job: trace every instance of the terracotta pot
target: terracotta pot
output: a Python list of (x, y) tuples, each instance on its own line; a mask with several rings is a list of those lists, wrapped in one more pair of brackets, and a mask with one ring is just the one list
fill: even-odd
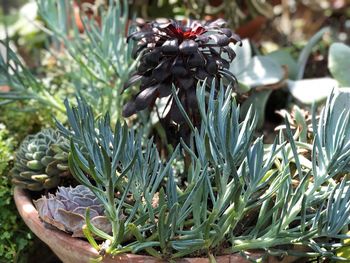
[[(16, 187), (14, 188), (14, 199), (19, 213), (26, 224), (32, 231), (33, 233), (49, 246), (56, 255), (65, 263), (89, 263), (91, 258), (96, 258), (99, 256), (97, 252), (87, 241), (73, 237), (61, 231), (46, 228), (39, 218), (38, 213), (32, 202), (29, 192)], [(108, 263), (123, 263), (127, 262), (132, 263), (157, 263), (166, 262), (149, 256), (128, 254), (123, 254), (113, 257), (105, 257), (103, 262)], [(251, 262), (236, 254), (230, 255), (220, 256), (216, 258), (218, 263), (246, 263)], [(209, 263), (209, 259), (205, 258), (184, 258), (177, 261), (179, 263)], [(285, 258), (281, 261), (271, 256), (266, 262), (272, 263), (291, 262), (297, 259), (292, 257)], [(252, 258), (258, 259), (261, 254), (259, 253), (250, 253)], [(303, 261), (295, 261), (299, 263)]]

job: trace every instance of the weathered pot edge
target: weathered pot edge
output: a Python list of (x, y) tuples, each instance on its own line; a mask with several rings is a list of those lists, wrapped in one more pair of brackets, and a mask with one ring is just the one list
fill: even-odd
[[(25, 190), (15, 187), (14, 192), (14, 199), (19, 213), (26, 224), (32, 231), (37, 236), (50, 247), (55, 254), (65, 263), (80, 263), (89, 262), (89, 259), (98, 257), (99, 256), (96, 250), (91, 247), (89, 243), (83, 240), (71, 237), (71, 236), (61, 231), (46, 228), (39, 218), (37, 210), (35, 208), (29, 195)], [(132, 262), (159, 263), (164, 261), (149, 256), (129, 254), (123, 254), (113, 257), (115, 258), (105, 258), (103, 262), (107, 263), (118, 262)], [(217, 262), (224, 263), (241, 263), (250, 262), (236, 254), (231, 255), (226, 255), (217, 257)], [(205, 258), (185, 258), (178, 261), (180, 263), (204, 263), (209, 262), (209, 259)], [(260, 254), (258, 253), (252, 253), (252, 257), (258, 258)]]

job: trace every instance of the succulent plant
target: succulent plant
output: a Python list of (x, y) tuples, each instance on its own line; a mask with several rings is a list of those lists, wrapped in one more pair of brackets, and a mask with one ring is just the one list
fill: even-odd
[[(290, 114), (287, 110), (281, 109), (283, 110), (276, 111), (276, 113), (286, 120), (289, 124), (291, 129), (295, 131), (294, 135), (292, 136), (296, 139), (298, 139), (303, 142), (308, 142), (308, 139), (312, 138), (313, 131), (312, 122), (312, 116), (310, 112), (306, 110), (302, 109), (301, 110), (298, 106), (294, 105)], [(277, 131), (286, 129), (286, 125), (284, 124), (276, 127), (275, 130)]]
[(68, 164), (68, 157), (69, 145), (68, 140), (63, 137), (57, 130), (51, 129), (45, 129), (36, 134), (27, 136), (21, 144), (16, 154), (14, 166), (11, 172), (12, 178), (12, 182), (19, 187), (28, 189), (34, 191), (39, 191), (45, 189), (55, 188), (59, 183), (61, 178), (70, 174)]
[[(198, 81), (207, 79), (209, 84), (214, 77), (219, 80), (223, 77), (233, 84), (236, 81), (235, 76), (228, 70), (229, 64), (235, 58), (235, 53), (229, 44), (240, 42), (240, 38), (229, 29), (224, 27), (226, 23), (221, 19), (212, 22), (203, 24), (198, 21), (189, 21), (186, 26), (181, 22), (173, 20), (159, 20), (147, 23), (141, 26), (141, 30), (133, 33), (128, 38), (137, 41), (137, 45), (134, 54), (135, 57), (141, 54), (140, 63), (136, 72), (130, 79), (126, 86), (126, 88), (141, 80), (140, 91), (136, 96), (134, 100), (130, 101), (124, 106), (123, 115), (127, 117), (154, 104), (157, 97), (161, 98), (170, 96), (167, 104), (171, 106), (169, 113), (171, 119), (178, 123), (182, 121), (183, 119), (177, 106), (172, 97), (172, 83), (177, 89), (177, 95), (186, 111), (190, 114), (197, 109), (196, 92), (196, 88)], [(227, 53), (228, 60), (222, 57), (222, 53)]]
[(86, 209), (90, 208), (90, 220), (93, 225), (107, 233), (111, 233), (111, 226), (108, 220), (104, 215), (104, 207), (100, 201), (96, 197), (86, 186), (79, 185), (74, 188), (72, 187), (59, 187), (55, 195), (49, 193), (48, 197), (44, 196), (34, 202), (40, 217), (44, 222), (63, 231), (71, 233), (73, 237), (84, 237), (82, 228), (85, 223), (85, 217)]

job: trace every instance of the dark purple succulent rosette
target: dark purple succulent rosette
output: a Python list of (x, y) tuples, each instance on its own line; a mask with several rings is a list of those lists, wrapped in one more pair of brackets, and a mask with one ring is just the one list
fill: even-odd
[[(228, 70), (230, 62), (234, 59), (236, 54), (229, 44), (240, 42), (240, 38), (229, 29), (224, 27), (226, 23), (221, 19), (203, 24), (198, 21), (189, 21), (186, 25), (181, 22), (173, 20), (161, 21), (154, 21), (144, 24), (140, 30), (131, 34), (128, 38), (138, 42), (133, 54), (134, 58), (141, 55), (140, 62), (137, 71), (129, 80), (125, 88), (129, 87), (140, 81), (140, 91), (133, 100), (124, 105), (123, 116), (128, 117), (135, 113), (153, 105), (156, 98), (168, 97), (172, 92), (172, 84), (174, 84), (177, 90), (177, 94), (186, 111), (192, 111), (197, 105), (195, 92), (198, 81), (202, 81), (207, 79), (207, 83), (211, 83), (213, 78), (219, 79), (224, 78), (231, 83), (236, 83), (235, 76)], [(171, 103), (170, 118), (179, 124), (183, 119), (175, 102), (170, 95), (168, 103)], [(223, 58), (224, 53), (228, 54)]]

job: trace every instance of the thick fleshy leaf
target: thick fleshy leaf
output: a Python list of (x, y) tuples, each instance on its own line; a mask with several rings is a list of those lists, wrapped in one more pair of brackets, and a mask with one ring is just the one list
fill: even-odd
[(147, 32), (141, 31), (137, 31), (135, 32), (134, 32), (128, 36), (127, 41), (129, 41), (131, 39), (138, 41), (142, 39), (142, 38), (146, 38), (151, 36), (154, 35), (154, 32), (150, 31), (145, 31)]
[(193, 40), (184, 40), (179, 46), (179, 51), (185, 55), (189, 55), (198, 51), (198, 44)]
[(181, 88), (188, 89), (192, 87), (194, 87), (195, 81), (196, 80), (192, 77), (190, 76), (186, 76), (182, 78), (178, 78), (178, 81), (181, 87)]
[(152, 85), (154, 81), (155, 81), (153, 77), (149, 77), (144, 75), (143, 77), (142, 75), (141, 82), (141, 88), (146, 88), (148, 86)]
[(220, 48), (222, 49), (222, 52), (227, 53), (228, 57), (230, 62), (232, 62), (232, 60), (236, 57), (236, 53), (235, 52), (231, 47), (227, 46), (228, 47), (224, 47)]
[(269, 85), (277, 83), (282, 80), (284, 76), (284, 72), (281, 66), (272, 59), (264, 56), (254, 56), (251, 60), (247, 67), (239, 74), (235, 74), (239, 82), (241, 82), (248, 86), (253, 87)]
[(137, 75), (134, 75), (125, 83), (124, 88), (125, 89), (133, 85), (142, 79), (142, 75), (135, 74)]
[(139, 111), (144, 109), (148, 107), (155, 98), (157, 88), (156, 86), (152, 86), (152, 87), (147, 88), (139, 93), (136, 97), (135, 102), (135, 107), (136, 111)]
[(204, 70), (201, 68), (197, 68), (196, 73), (195, 75), (197, 79), (203, 80), (208, 77), (211, 76), (207, 73), (208, 72)]
[(294, 60), (288, 51), (281, 49), (267, 54), (266, 57), (272, 58), (275, 61), (282, 66), (287, 66), (288, 70), (288, 78), (294, 80), (296, 79), (298, 70), (297, 62)]
[(169, 96), (171, 93), (171, 88), (172, 84), (170, 83), (164, 82), (162, 83), (161, 83), (156, 86), (159, 93), (159, 96), (160, 98)]
[(224, 33), (227, 37), (231, 37), (233, 33), (231, 29), (227, 28), (221, 28), (222, 33)]
[(146, 63), (154, 66), (158, 64), (160, 59), (161, 53), (159, 49), (158, 50), (154, 50), (144, 55), (144, 59)]
[[(347, 88), (340, 88), (335, 90), (335, 94), (336, 94), (334, 102), (334, 108), (331, 114), (335, 117), (332, 119), (336, 120), (343, 112), (343, 111), (348, 112), (350, 112), (350, 87), (345, 87)], [(346, 129), (345, 138), (345, 142), (350, 142), (350, 129)], [(347, 171), (350, 171), (350, 162), (347, 166), (349, 170)], [(349, 126), (350, 124), (348, 124), (348, 128)]]
[(151, 76), (159, 82), (161, 82), (170, 76), (171, 72), (171, 61), (169, 60), (165, 60), (167, 61), (162, 61), (153, 71)]
[(162, 46), (162, 51), (164, 55), (176, 55), (179, 51), (178, 39), (173, 39), (165, 41), (163, 45)]
[(173, 77), (175, 78), (179, 77), (183, 77), (183, 76), (187, 75), (187, 71), (181, 59), (177, 59), (173, 64), (171, 68), (171, 72)]
[(214, 35), (210, 35), (210, 40), (211, 38), (214, 42), (216, 44), (220, 46), (225, 46), (229, 44), (229, 39), (226, 35), (222, 34), (212, 34)]
[(214, 21), (209, 23), (208, 26), (208, 27), (213, 28), (220, 28), (226, 25), (227, 24), (225, 20), (221, 18), (218, 19)]
[(85, 219), (82, 215), (75, 213), (71, 211), (67, 211), (63, 209), (59, 209), (56, 214), (54, 220), (65, 225), (65, 230), (74, 234), (80, 232), (82, 228), (82, 227), (85, 223)]
[(177, 123), (178, 124), (184, 123), (185, 120), (180, 111), (178, 107), (175, 102), (174, 100), (172, 103), (172, 104), (171, 108), (169, 112), (171, 119)]
[(217, 74), (218, 70), (218, 66), (215, 60), (216, 59), (210, 58), (209, 57), (206, 65), (206, 70), (209, 74), (213, 75)]
[(43, 184), (44, 188), (47, 189), (53, 188), (59, 184), (60, 180), (61, 179), (57, 176), (53, 176), (51, 177), (46, 179), (44, 183)]
[(314, 79), (307, 79), (294, 81), (290, 80), (287, 82), (290, 93), (297, 99), (301, 102), (307, 104), (311, 104), (315, 102), (319, 102), (325, 100), (330, 94), (334, 88), (338, 87), (338, 83), (336, 80), (329, 78), (316, 78)]
[[(86, 212), (86, 209), (88, 208), (84, 207), (79, 207), (75, 208), (72, 212), (83, 216), (85, 216)], [(90, 217), (95, 217), (99, 215), (97, 211), (96, 211), (90, 207), (90, 211), (89, 209), (90, 215), (89, 213)]]
[(141, 64), (140, 62), (138, 69), (137, 67), (137, 72), (139, 75), (143, 75), (151, 69), (152, 69), (152, 66), (148, 64), (145, 62), (141, 61)]
[(205, 35), (201, 35), (196, 38), (196, 42), (201, 42), (199, 43), (205, 44), (209, 42), (210, 40), (209, 36)]
[[(242, 47), (237, 46), (231, 43), (229, 46), (236, 53), (236, 57), (234, 61), (230, 64), (230, 71), (237, 76), (239, 74), (246, 70), (247, 66), (248, 66), (252, 59), (252, 53), (250, 44), (248, 39), (243, 39), (242, 42)], [(229, 60), (229, 56), (223, 52), (222, 56), (224, 59)]]
[(342, 43), (333, 43), (330, 48), (329, 50), (328, 63), (328, 67), (334, 78), (339, 82), (341, 86), (346, 87), (350, 87), (350, 76), (349, 72), (350, 66), (350, 47)]
[(198, 35), (200, 35), (206, 32), (206, 30), (198, 21), (194, 21), (191, 26), (193, 34)]
[(234, 33), (233, 32), (230, 38), (230, 42), (232, 42), (236, 44), (237, 43), (238, 43), (240, 47), (241, 46), (243, 45), (242, 40), (239, 35), (238, 35)]
[(192, 54), (189, 58), (187, 62), (188, 67), (192, 68), (202, 66), (204, 65), (205, 61), (203, 57), (204, 56), (198, 53), (193, 53), (195, 54)]
[(136, 109), (135, 102), (133, 101), (131, 101), (129, 102), (124, 105), (122, 113), (123, 117), (129, 117), (134, 114), (136, 113)]

